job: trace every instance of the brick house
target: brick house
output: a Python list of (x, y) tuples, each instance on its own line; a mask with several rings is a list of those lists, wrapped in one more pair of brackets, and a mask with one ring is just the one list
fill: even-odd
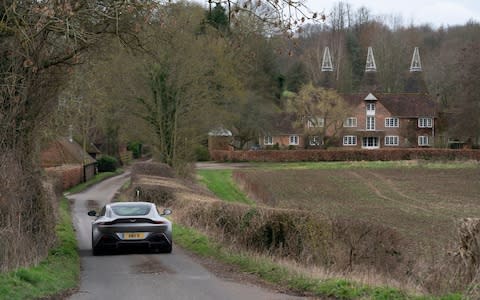
[(86, 181), (92, 178), (96, 173), (96, 160), (89, 155), (82, 147), (72, 139), (68, 138), (58, 138), (50, 143), (50, 144), (41, 151), (40, 157), (41, 165), (47, 173), (57, 176), (62, 180), (64, 189), (67, 189), (78, 184)]
[(270, 149), (304, 148), (307, 146), (305, 143), (304, 129), (295, 125), (296, 119), (296, 114), (283, 112), (272, 116), (270, 121), (272, 125), (270, 130), (265, 130), (259, 139), (259, 144), (261, 148), (266, 149), (272, 148)]
[(342, 133), (342, 146), (347, 147), (355, 147), (369, 149), (388, 147), (429, 147), (433, 145), (433, 141), (435, 134), (436, 105), (427, 94), (415, 93), (396, 94), (372, 93), (360, 93), (354, 94), (344, 95), (344, 98), (353, 109), (352, 115), (346, 119)]
[[(437, 106), (428, 93), (423, 79), (421, 63), (418, 48), (414, 49), (409, 75), (406, 80), (405, 93), (383, 93), (377, 81), (376, 66), (372, 48), (368, 47), (368, 51), (365, 71), (361, 91), (357, 93), (341, 95), (351, 109), (350, 115), (343, 121), (343, 127), (337, 133), (337, 146), (341, 147), (371, 149), (400, 147), (404, 148), (421, 147), (430, 147), (434, 145), (435, 131), (435, 123), (438, 117)], [(315, 116), (316, 122), (305, 122), (302, 128), (294, 128), (294, 117), (290, 116), (290, 126), (286, 125), (289, 120), (280, 114), (279, 119), (284, 121), (273, 125), (273, 130), (259, 137), (259, 144), (264, 148), (277, 143), (282, 146), (294, 146), (300, 148), (310, 148), (321, 147), (325, 137), (308, 135), (309, 128), (325, 126), (325, 119), (321, 116)], [(328, 47), (324, 51), (322, 71), (325, 75), (325, 88), (332, 88), (331, 74), (333, 67)], [(330, 134), (328, 129), (326, 135)]]

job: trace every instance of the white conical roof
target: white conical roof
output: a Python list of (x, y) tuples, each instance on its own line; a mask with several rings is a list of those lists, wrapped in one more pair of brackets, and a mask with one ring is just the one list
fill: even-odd
[(419, 52), (419, 48), (417, 47), (415, 47), (411, 63), (410, 72), (421, 72), (422, 70), (421, 62)]
[(368, 47), (368, 50), (366, 63), (366, 67), (365, 71), (368, 72), (376, 72), (376, 65), (373, 53), (373, 51), (372, 47)]
[(322, 66), (321, 71), (324, 72), (332, 72), (333, 70), (333, 66), (331, 56), (330, 54), (329, 47), (325, 47), (323, 55)]
[(379, 100), (371, 93), (370, 92), (364, 100), (370, 101), (374, 101)]
[(232, 136), (232, 132), (229, 130), (222, 127), (218, 127), (218, 128), (213, 129), (209, 131), (208, 135), (211, 136)]

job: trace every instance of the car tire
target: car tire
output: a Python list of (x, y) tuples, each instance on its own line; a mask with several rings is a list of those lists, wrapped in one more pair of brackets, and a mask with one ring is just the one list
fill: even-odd
[(101, 252), (99, 248), (94, 246), (93, 241), (93, 231), (92, 233), (92, 254), (93, 256), (97, 256), (101, 254)]

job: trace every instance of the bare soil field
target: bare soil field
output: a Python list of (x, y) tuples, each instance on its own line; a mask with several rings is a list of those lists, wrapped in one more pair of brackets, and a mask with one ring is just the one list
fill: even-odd
[(352, 218), (383, 224), (395, 229), (407, 238), (412, 238), (421, 244), (442, 247), (455, 235), (455, 221), (465, 217), (478, 217), (480, 213), (480, 168), (464, 168), (432, 169), (418, 168), (366, 169), (306, 170), (235, 170), (233, 177), (252, 198), (265, 205), (281, 208), (296, 209), (312, 211), (322, 216)]

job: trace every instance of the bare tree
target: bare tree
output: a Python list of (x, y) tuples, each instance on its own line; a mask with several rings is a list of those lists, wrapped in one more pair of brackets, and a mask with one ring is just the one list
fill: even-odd
[[(193, 148), (206, 133), (217, 124), (222, 124), (225, 119), (225, 112), (229, 111), (232, 101), (240, 99), (237, 93), (241, 88), (241, 84), (236, 74), (234, 65), (235, 61), (230, 55), (231, 50), (228, 41), (214, 32), (202, 34), (198, 34), (198, 25), (204, 17), (204, 12), (198, 7), (186, 4), (172, 4), (168, 8), (173, 14), (164, 17), (161, 24), (155, 23), (149, 28), (150, 46), (146, 46), (147, 53), (146, 62), (150, 63), (146, 69), (148, 73), (148, 87), (151, 94), (141, 97), (135, 97), (137, 105), (136, 115), (145, 121), (153, 138), (157, 159), (174, 167), (180, 172), (185, 164), (193, 160)], [(161, 44), (161, 49), (155, 46)]]
[(470, 140), (471, 144), (480, 145), (480, 120), (479, 116), (480, 112), (480, 102), (478, 96), (480, 93), (480, 87), (478, 84), (480, 77), (478, 73), (480, 66), (480, 60), (478, 55), (480, 48), (477, 42), (469, 45), (461, 50), (461, 54), (457, 68), (459, 75), (456, 82), (462, 88), (459, 92), (460, 97), (457, 98), (457, 102), (451, 107), (454, 113), (454, 117), (451, 126), (451, 131), (455, 137), (465, 140)]
[(297, 126), (307, 129), (304, 132), (309, 136), (317, 136), (322, 139), (324, 148), (334, 145), (342, 127), (345, 119), (348, 115), (349, 109), (345, 101), (335, 90), (315, 87), (311, 83), (303, 86), (297, 96), (291, 99), (290, 106), (290, 110), (297, 114)]
[[(82, 53), (97, 44), (105, 34), (115, 34), (125, 42), (129, 42), (133, 36), (132, 28), (135, 23), (142, 24), (152, 11), (146, 2), (75, 0), (59, 1), (5, 0), (0, 8), (0, 159), (4, 176), (0, 176), (0, 184), (5, 190), (0, 193), (0, 200), (2, 207), (0, 214), (0, 228), (11, 226), (11, 231), (1, 231), (0, 240), (11, 240), (13, 236), (18, 237), (25, 243), (16, 243), (12, 252), (15, 256), (0, 257), (0, 268), (4, 269), (30, 262), (24, 257), (40, 256), (45, 255), (50, 244), (45, 242), (52, 233), (53, 227), (48, 220), (52, 220), (52, 207), (44, 192), (38, 166), (38, 140), (40, 125), (56, 103), (60, 87), (68, 77), (70, 67), (81, 61)], [(10, 185), (4, 180), (13, 169), (5, 166), (15, 166), (17, 185)], [(19, 218), (14, 222), (8, 222), (13, 215)], [(0, 252), (4, 251), (5, 244), (1, 243)]]
[(303, 26), (307, 20), (324, 20), (325, 16), (316, 12), (311, 11), (305, 4), (303, 0), (207, 0), (210, 5), (213, 3), (222, 3), (226, 5), (228, 13), (228, 18), (231, 23), (237, 19), (241, 14), (248, 14), (254, 16), (264, 23), (270, 25), (274, 28), (282, 31), (286, 33), (292, 34)]

